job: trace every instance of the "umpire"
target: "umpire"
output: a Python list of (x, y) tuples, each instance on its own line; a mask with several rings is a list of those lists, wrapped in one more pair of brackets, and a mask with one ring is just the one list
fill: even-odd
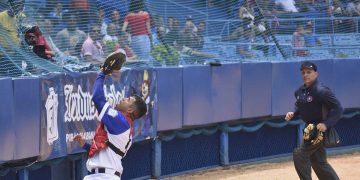
[[(318, 73), (316, 64), (305, 60), (300, 67), (302, 77), (304, 84), (299, 88), (295, 92), (296, 103), (294, 112), (288, 112), (286, 115), (285, 120), (289, 121), (295, 116), (300, 115), (301, 119), (307, 124), (313, 123), (319, 131), (326, 132), (326, 130), (334, 126), (340, 118), (343, 112), (343, 109), (340, 103), (328, 87), (322, 85), (317, 79)], [(339, 179), (336, 173), (327, 160), (324, 142), (320, 143), (315, 145), (311, 144), (302, 143), (300, 147), (296, 148), (293, 153), (293, 158), (296, 171), (301, 180), (311, 180), (311, 166), (320, 180), (335, 180)]]

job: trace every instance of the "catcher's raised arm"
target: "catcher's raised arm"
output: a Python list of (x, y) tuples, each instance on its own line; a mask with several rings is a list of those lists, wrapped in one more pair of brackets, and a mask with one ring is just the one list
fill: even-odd
[(112, 74), (111, 73), (115, 70), (120, 70), (122, 66), (126, 61), (127, 58), (126, 53), (123, 49), (119, 49), (114, 52), (108, 55), (104, 63), (101, 67), (101, 71), (106, 75)]

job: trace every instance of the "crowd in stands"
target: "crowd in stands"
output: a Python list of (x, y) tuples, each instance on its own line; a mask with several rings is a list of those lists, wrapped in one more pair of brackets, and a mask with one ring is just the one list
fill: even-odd
[[(173, 16), (163, 17), (148, 11), (143, 0), (130, 0), (128, 8), (125, 13), (116, 8), (111, 9), (98, 6), (97, 1), (91, 0), (71, 0), (66, 4), (64, 0), (43, 0), (46, 4), (37, 11), (38, 15), (35, 22), (23, 32), (25, 41), (37, 55), (51, 62), (59, 64), (59, 59), (71, 59), (78, 63), (102, 64), (107, 54), (121, 48), (126, 51), (129, 61), (141, 60), (146, 61), (158, 58), (153, 55), (153, 49), (161, 47), (168, 53), (172, 54), (173, 49), (185, 57), (192, 58), (196, 61), (203, 62), (202, 59), (219, 57), (216, 53), (208, 53), (204, 49), (207, 23), (205, 19), (196, 19), (189, 15), (178, 17)], [(302, 13), (326, 13), (328, 17), (336, 17), (339, 19), (331, 19), (334, 33), (340, 33), (357, 32), (357, 19), (338, 18), (360, 16), (360, 0), (264, 0), (260, 2), (253, 0), (237, 0), (239, 5), (236, 11), (236, 17), (240, 23), (232, 32), (222, 37), (222, 41), (236, 43), (236, 54), (240, 57), (247, 59), (257, 58), (252, 49), (262, 50), (264, 56), (269, 56), (269, 42), (276, 43), (274, 37), (283, 25), (281, 18), (294, 17)], [(292, 32), (292, 41), (291, 45), (294, 49), (291, 55), (302, 57), (310, 55), (308, 51), (301, 48), (322, 46), (315, 34), (314, 20), (298, 21)], [(9, 0), (7, 9), (0, 12), (0, 28), (4, 29), (15, 45), (21, 46), (19, 32), (20, 23), (19, 19), (28, 18), (23, 11), (24, 0)], [(11, 45), (0, 32), (1, 47), (6, 48)], [(211, 8), (219, 5), (218, 1), (208, 0), (206, 5)]]
[[(128, 12), (123, 18), (120, 12), (116, 8), (107, 13), (102, 7), (95, 8), (95, 11), (91, 11), (90, 2), (86, 0), (80, 2), (75, 0), (71, 1), (71, 6), (66, 6), (60, 1), (48, 0), (47, 5), (44, 10), (40, 10), (35, 26), (30, 27), (26, 27), (23, 33), (25, 42), (30, 46), (37, 55), (52, 62), (58, 63), (59, 58), (63, 58), (71, 57), (80, 63), (102, 64), (107, 54), (111, 53), (119, 48), (123, 48), (126, 51), (129, 61), (136, 60), (148, 61), (151, 57), (151, 50), (154, 46), (161, 45), (167, 47), (173, 47), (180, 52), (192, 56), (213, 57), (200, 52), (204, 44), (204, 40), (205, 22), (199, 22), (199, 28), (194, 24), (191, 16), (187, 17), (186, 22), (182, 28), (176, 17), (168, 17), (168, 27), (164, 24), (163, 19), (146, 11), (142, 0), (131, 0)], [(11, 16), (11, 11), (4, 10), (0, 15), (3, 20), (2, 27), (6, 28), (15, 44), (20, 46), (21, 37), (19, 35), (19, 21), (16, 21), (14, 17), (12, 22), (4, 20), (4, 15)], [(24, 0), (11, 0), (8, 2), (22, 2), (24, 5)], [(23, 7), (19, 7), (19, 12), (23, 10)], [(110, 17), (105, 14), (110, 12)], [(7, 47), (3, 43), (1, 47)], [(9, 25), (3, 24), (7, 21)], [(96, 16), (89, 16), (90, 13)], [(10, 9), (13, 9), (10, 3)]]
[[(222, 41), (230, 41), (238, 43), (236, 52), (240, 57), (249, 58), (254, 58), (256, 57), (251, 49), (258, 49), (262, 51), (264, 56), (269, 56), (269, 42), (276, 42), (272, 36), (279, 34), (292, 34), (291, 47), (294, 49), (291, 54), (292, 56), (303, 57), (310, 55), (309, 51), (303, 49), (314, 47), (318, 47), (322, 45), (321, 41), (316, 37), (320, 34), (343, 33), (354, 33), (358, 32), (358, 19), (354, 18), (360, 16), (360, 0), (306, 0), (266, 0), (262, 1), (248, 0), (244, 0), (239, 3), (235, 19), (239, 19), (240, 25), (236, 26), (230, 33), (222, 37)], [(290, 17), (292, 21), (287, 21)]]

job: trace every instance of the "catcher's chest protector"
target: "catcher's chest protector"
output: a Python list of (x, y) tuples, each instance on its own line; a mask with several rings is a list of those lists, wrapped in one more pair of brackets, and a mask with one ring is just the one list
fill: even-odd
[(95, 135), (91, 144), (90, 150), (88, 154), (89, 159), (90, 158), (94, 156), (96, 154), (101, 150), (106, 148), (107, 147), (106, 142), (108, 139), (107, 133), (104, 128), (104, 124), (101, 123), (101, 125), (97, 127), (95, 134)]

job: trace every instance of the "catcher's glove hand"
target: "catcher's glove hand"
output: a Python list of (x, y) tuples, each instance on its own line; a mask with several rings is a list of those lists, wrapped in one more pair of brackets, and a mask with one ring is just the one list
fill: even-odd
[(304, 143), (308, 144), (309, 145), (316, 145), (322, 142), (324, 138), (323, 137), (323, 132), (319, 131), (314, 124), (308, 124), (308, 126), (304, 128), (303, 133)]
[(113, 70), (120, 70), (122, 66), (126, 61), (126, 54), (124, 50), (122, 49), (118, 49), (118, 50), (108, 55), (104, 63), (101, 67), (101, 71), (106, 75), (111, 74)]

